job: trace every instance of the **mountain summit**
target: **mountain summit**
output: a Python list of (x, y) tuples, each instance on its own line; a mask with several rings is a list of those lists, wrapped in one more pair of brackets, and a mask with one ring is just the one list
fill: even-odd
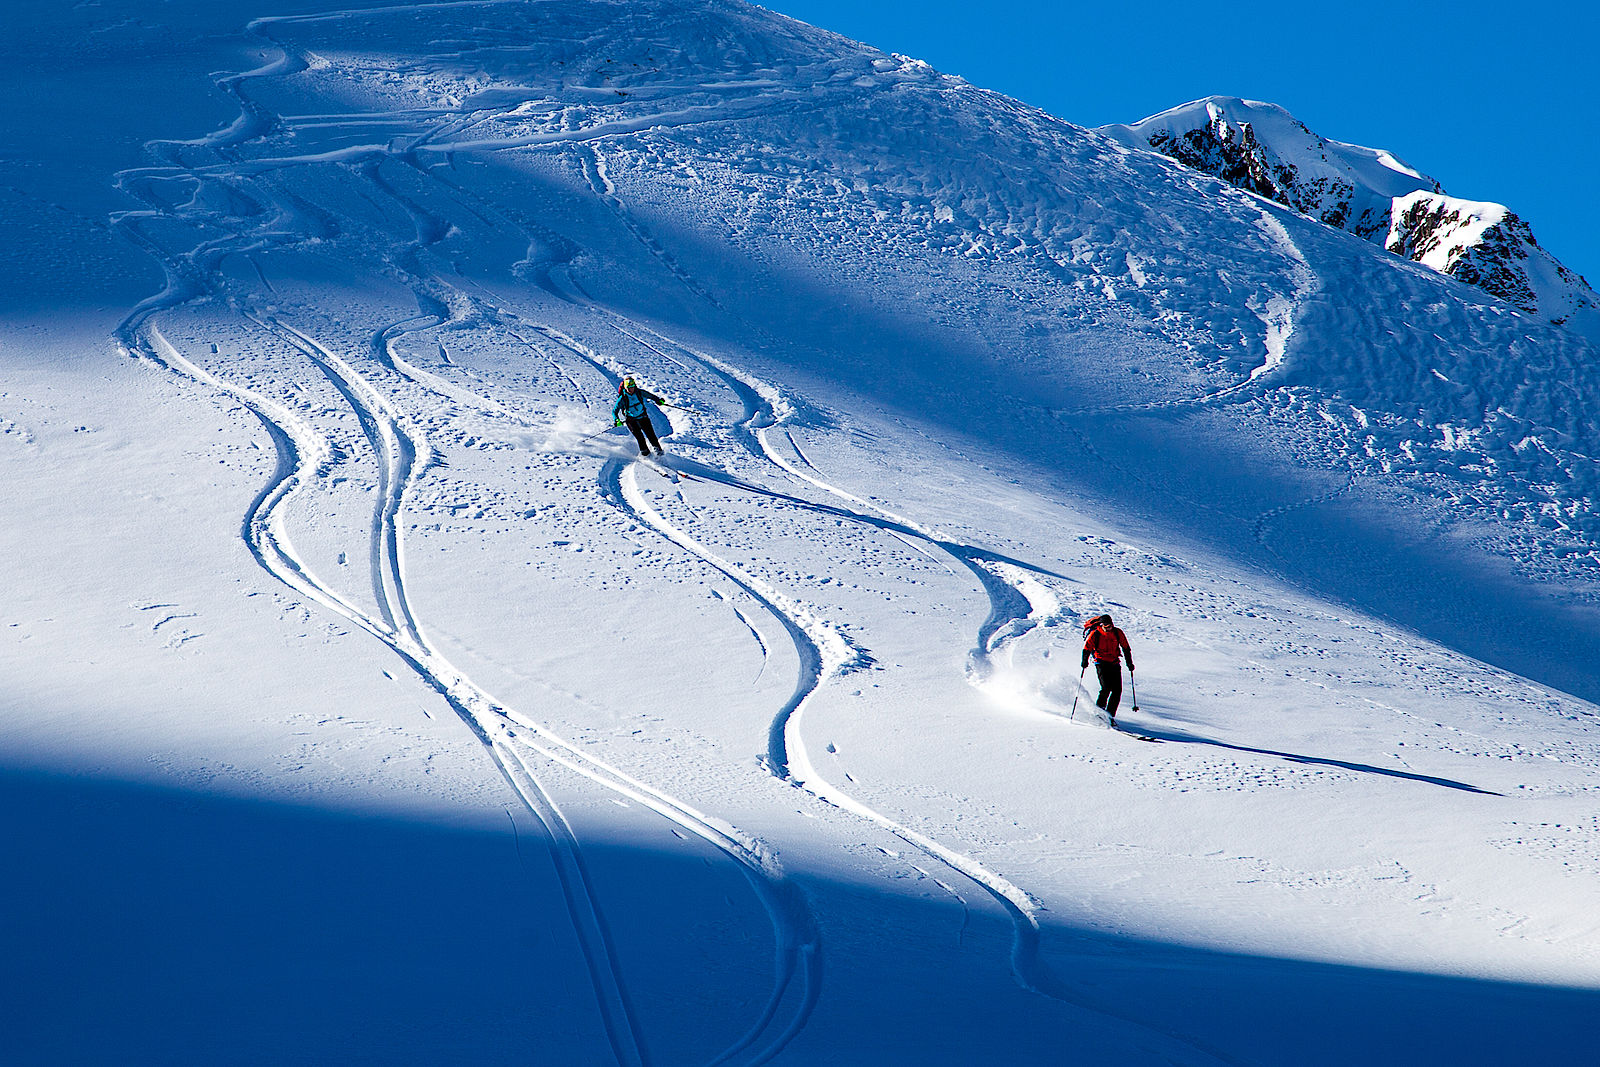
[(1279, 105), (1214, 95), (1178, 106), (1130, 125), (1109, 125), (1099, 130), (1128, 145), (1154, 151), (1384, 247), (1390, 251), (1482, 289), (1528, 313), (1600, 338), (1600, 300), (1585, 281), (1539, 246), (1526, 222), (1502, 205), (1464, 200), (1446, 195), (1442, 184), (1386, 151), (1332, 141), (1315, 133)]

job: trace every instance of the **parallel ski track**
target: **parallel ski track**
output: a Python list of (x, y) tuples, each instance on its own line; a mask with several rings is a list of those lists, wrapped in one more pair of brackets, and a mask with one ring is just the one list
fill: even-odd
[[(530, 751), (648, 806), (734, 857), (769, 910), (778, 944), (779, 980), (766, 1010), (750, 1031), (713, 1062), (721, 1064), (747, 1053), (758, 1064), (778, 1054), (804, 1025), (819, 993), (816, 932), (806, 905), (758, 844), (593, 758), (488, 696), (428, 644), (406, 597), (398, 519), (427, 447), (392, 411), (384, 397), (351, 366), (302, 331), (265, 315), (255, 320), (294, 345), (326, 375), (357, 416), (379, 461), (380, 494), (373, 521), (371, 564), (380, 617), (370, 617), (316, 577), (294, 553), (279, 512), (327, 456), (327, 442), (303, 419), (257, 392), (224, 382), (184, 357), (155, 328), (154, 315), (204, 297), (215, 275), (200, 260), (240, 249), (215, 241), (184, 256), (160, 255), (169, 272), (168, 288), (133, 311), (121, 332), (126, 350), (232, 396), (254, 412), (278, 447), (278, 469), (252, 505), (245, 522), (246, 540), (260, 564), (286, 585), (384, 641), (438, 691), (483, 741), (502, 773), (546, 831), (618, 1064), (646, 1063), (645, 1050), (573, 831), (527, 761)], [(780, 619), (794, 640), (803, 665), (794, 695), (775, 721), (768, 752), (773, 771), (828, 803), (875, 823), (982, 886), (1013, 916), (1013, 969), (1024, 988), (1098, 1012), (1058, 985), (1039, 958), (1038, 902), (980, 863), (872, 809), (822, 776), (805, 750), (801, 727), (806, 702), (826, 679), (860, 657), (845, 638), (774, 587), (715, 554), (661, 516), (639, 489), (631, 466), (610, 465), (604, 479), (624, 507), (721, 572)], [(766, 432), (780, 421), (764, 395), (777, 391), (699, 352), (673, 345), (728, 382), (745, 401), (748, 417), (739, 425), (756, 452), (795, 477), (876, 515), (843, 508), (860, 521), (918, 538), (949, 553), (976, 576), (992, 603), (974, 654), (987, 655), (1033, 610), (1026, 596), (979, 563), (980, 551), (955, 545), (799, 469), (779, 456)], [(304, 69), (304, 60), (282, 45), (282, 58), (220, 83), (239, 101), (241, 117), (231, 128), (201, 141), (172, 144), (170, 171), (141, 171), (147, 177), (197, 171), (242, 178), (273, 167), (328, 160), (331, 156), (185, 167), (183, 148), (206, 148), (220, 155), (270, 128), (274, 117), (250, 101), (242, 86), (249, 78), (277, 76)], [(411, 327), (401, 322), (377, 335), (375, 358), (414, 383), (428, 386), (422, 375), (394, 360), (390, 342)], [(407, 265), (418, 279), (429, 276), (419, 256), (437, 227), (377, 177), (375, 165), (368, 177), (418, 217), (418, 257)], [(770, 1033), (791, 982), (799, 979), (802, 1003), (783, 1030)], [(635, 224), (633, 232), (691, 291), (706, 294)], [(535, 328), (599, 369), (602, 358), (555, 331)], [(268, 24), (342, 16), (334, 13), (257, 21), (249, 29), (265, 38)], [(1127, 1022), (1197, 1052), (1193, 1045), (1128, 1017)], [(599, 129), (567, 139), (588, 141), (628, 130)], [(473, 115), (451, 119), (451, 134), (477, 122)], [(604, 181), (603, 165), (594, 154), (590, 181)], [(371, 162), (373, 148), (362, 148), (349, 158)], [(475, 147), (498, 150), (515, 144), (491, 140)], [(624, 206), (597, 190), (622, 215)], [(154, 216), (168, 210), (148, 199)], [(790, 439), (804, 467), (815, 470)]]
[[(723, 557), (669, 521), (650, 502), (632, 474), (639, 464), (614, 462), (615, 483), (631, 514), (732, 580), (784, 626), (800, 653), (801, 665), (795, 691), (775, 720), (769, 740), (768, 767), (775, 777), (788, 781), (825, 803), (871, 822), (972, 882), (994, 898), (1009, 917), (1013, 926), (1012, 971), (1021, 988), (1101, 1017), (1113, 1018), (1143, 1032), (1162, 1046), (1159, 1054), (1192, 1063), (1197, 1052), (1205, 1061), (1230, 1063), (1221, 1053), (1127, 1013), (1092, 1004), (1059, 979), (1042, 957), (1041, 904), (1029, 893), (973, 857), (963, 854), (871, 807), (823, 775), (809, 755), (803, 732), (804, 710), (821, 686), (855, 659), (846, 640), (814, 614), (758, 576)], [(874, 527), (923, 539), (984, 576), (983, 588), (1004, 587), (1029, 608), (1024, 611), (1009, 605), (1009, 597), (998, 598), (984, 627), (991, 634), (1000, 629), (995, 616), (1025, 624), (1024, 628), (1002, 638), (1006, 641), (1025, 632), (1034, 609), (1026, 595), (978, 565), (983, 550), (953, 545), (892, 512), (870, 514), (815, 504), (733, 479), (711, 478), (717, 483), (851, 518)], [(819, 477), (795, 475), (843, 498), (877, 509)], [(986, 651), (992, 653), (1003, 644), (995, 641)], [(786, 470), (790, 467), (773, 456), (773, 462)]]
[[(1051, 996), (1054, 983), (1039, 959), (1039, 901), (979, 862), (875, 810), (822, 775), (806, 748), (802, 726), (807, 703), (826, 679), (858, 660), (845, 637), (764, 581), (715, 554), (649, 506), (634, 481), (617, 481), (630, 510), (667, 537), (722, 572), (766, 607), (791, 635), (802, 663), (795, 691), (773, 720), (768, 743), (768, 768), (777, 778), (789, 780), (825, 802), (878, 825), (974, 882), (996, 899), (1011, 918), (1014, 931), (1012, 969), (1022, 987)], [(818, 477), (810, 477), (779, 458), (765, 432), (779, 423), (780, 391), (714, 357), (677, 343), (617, 313), (601, 309), (628, 337), (672, 361), (656, 341), (678, 349), (724, 382), (741, 401), (745, 415), (737, 426), (752, 452), (790, 474), (856, 506), (870, 507), (888, 522), (924, 540), (950, 548), (907, 518), (883, 511)], [(595, 195), (626, 221), (629, 232), (676, 277), (694, 291), (700, 291), (621, 203), (596, 153), (584, 172)], [(995, 577), (966, 555), (951, 551), (962, 564), (974, 572), (991, 601), (991, 614), (985, 625), (992, 633), (1018, 616), (1014, 600), (999, 591)], [(977, 655), (988, 656), (987, 635), (980, 634)], [(852, 507), (847, 513), (862, 522), (870, 519)]]
[[(439, 693), (482, 741), (500, 771), (545, 831), (617, 1063), (642, 1065), (649, 1061), (576, 835), (528, 761), (533, 753), (663, 816), (733, 858), (770, 918), (775, 942), (775, 983), (768, 1003), (752, 1026), (711, 1062), (766, 1062), (783, 1049), (808, 1019), (821, 987), (815, 924), (802, 897), (763, 845), (588, 754), (475, 686), (427, 641), (406, 593), (399, 521), (407, 491), (419, 477), (432, 450), (355, 368), (300, 329), (274, 316), (244, 311), (245, 317), (290, 343), (320, 370), (355, 414), (374, 452), (379, 483), (370, 541), (370, 565), (378, 614), (371, 616), (318, 577), (295, 552), (283, 519), (285, 504), (326, 467), (332, 446), (307, 420), (258, 391), (227, 382), (187, 358), (161, 334), (156, 315), (212, 297), (217, 275), (211, 266), (225, 255), (259, 246), (229, 238), (205, 243), (186, 253), (169, 253), (144, 234), (137, 223), (174, 212), (143, 188), (144, 181), (185, 174), (185, 150), (222, 154), (272, 126), (275, 118), (251, 102), (242, 85), (247, 79), (292, 73), (304, 64), (288, 56), (221, 83), (239, 103), (242, 117), (226, 130), (194, 142), (168, 142), (173, 167), (126, 172), (119, 185), (147, 202), (150, 210), (126, 215), (120, 227), (167, 267), (168, 286), (131, 312), (117, 333), (125, 351), (237, 400), (257, 417), (276, 446), (278, 466), (247, 512), (241, 534), (261, 567), (303, 597), (339, 615), (387, 644)], [(391, 343), (406, 332), (439, 325), (440, 316), (422, 315), (381, 330), (374, 339), (373, 360), (426, 389), (441, 384), (395, 357)], [(791, 1018), (779, 1023), (785, 1002), (796, 1002)], [(229, 168), (213, 164), (205, 169), (221, 176)]]
[[(802, 665), (795, 693), (780, 711), (769, 735), (768, 769), (779, 779), (789, 780), (821, 800), (878, 825), (983, 888), (1005, 909), (1013, 924), (1012, 971), (1022, 988), (1074, 1006), (1120, 1019), (1160, 1040), (1220, 1062), (1227, 1061), (1218, 1053), (1128, 1015), (1091, 1006), (1060, 982), (1041, 959), (1040, 903), (1032, 895), (978, 861), (877, 811), (821, 774), (806, 748), (802, 726), (807, 704), (826, 680), (860, 658), (846, 653), (849, 640), (774, 587), (713, 552), (651, 508), (631, 476), (617, 479), (631, 512), (736, 582), (781, 622), (795, 641)], [(679, 363), (660, 346), (673, 347), (722, 380), (744, 405), (744, 416), (736, 428), (754, 453), (794, 477), (852, 505), (828, 511), (904, 536), (909, 535), (946, 553), (971, 572), (990, 600), (991, 608), (971, 657), (975, 678), (996, 649), (1042, 622), (1025, 592), (979, 563), (993, 554), (945, 540), (909, 518), (888, 511), (784, 460), (769, 437), (783, 422), (778, 408), (788, 408), (779, 389), (714, 357), (669, 338), (618, 312), (596, 307), (620, 331), (670, 362)], [(585, 166), (594, 193), (619, 214), (629, 214), (608, 179), (602, 187), (595, 183), (604, 170)], [(727, 478), (716, 481), (813, 508), (819, 505)], [(627, 229), (654, 255), (661, 246), (630, 216)], [(663, 267), (683, 282), (678, 264), (662, 253)], [(784, 435), (805, 466), (816, 472), (785, 430)]]
[[(317, 576), (294, 551), (280, 512), (298, 489), (316, 476), (318, 463), (308, 468), (306, 457), (326, 458), (329, 446), (307, 422), (257, 392), (221, 381), (186, 358), (150, 323), (140, 331), (153, 356), (174, 370), (228, 394), (250, 408), (267, 427), (280, 452), (274, 481), (259, 495), (246, 520), (245, 541), (263, 568), (308, 600), (319, 603), (388, 645), (443, 697), (486, 746), (499, 770), (548, 834), (557, 871), (596, 995), (607, 1034), (619, 1065), (647, 1063), (607, 926), (583, 861), (576, 834), (525, 764), (505, 758), (520, 746), (531, 748), (618, 792), (633, 796), (637, 791), (606, 780), (614, 772), (490, 697), (430, 646), (416, 624), (408, 603), (393, 523), (400, 510), (417, 444), (375, 391), (351, 367), (298, 331), (265, 318), (257, 320), (290, 341), (331, 377), (367, 429), (382, 473), (380, 501), (372, 539), (374, 576), (381, 599), (381, 618), (368, 614)], [(703, 837), (707, 829), (680, 807), (673, 820)], [(640, 795), (634, 797), (665, 815), (673, 808)], [(526, 740), (512, 724), (524, 726), (537, 741)], [(581, 759), (557, 759), (558, 748)]]
[[(741, 393), (755, 398), (755, 410), (742, 426), (756, 440), (763, 455), (786, 473), (848, 503), (846, 507), (818, 504), (728, 478), (715, 480), (720, 484), (749, 491), (879, 528), (909, 543), (921, 542), (970, 571), (990, 599), (991, 612), (980, 628), (968, 675), (978, 681), (982, 663), (1037, 626), (1055, 620), (1059, 609), (1046, 594), (1030, 596), (1024, 580), (1008, 578), (989, 569), (1028, 571), (1067, 582), (1073, 579), (977, 547), (948, 540), (922, 524), (858, 496), (830, 482), (807, 460), (767, 398), (780, 398), (778, 389), (703, 353), (650, 332), (657, 338), (741, 384)], [(1012, 969), (1019, 986), (1097, 1016), (1119, 1020), (1156, 1043), (1155, 1053), (1176, 1062), (1234, 1063), (1219, 1050), (1118, 1009), (1090, 1002), (1057, 977), (1042, 957), (1041, 905), (1031, 894), (973, 857), (961, 853), (869, 807), (820, 774), (805, 748), (798, 715), (792, 717), (785, 732), (800, 757), (791, 769), (795, 782), (825, 801), (875, 823), (985, 890), (1009, 915), (1013, 924)], [(773, 442), (780, 432), (803, 466), (787, 461)]]
[[(794, 636), (803, 661), (802, 677), (794, 695), (775, 718), (769, 740), (768, 768), (779, 778), (789, 780), (826, 802), (874, 823), (961, 874), (995, 897), (1012, 917), (1017, 936), (1012, 960), (1019, 980), (1025, 988), (1044, 993), (1051, 984), (1038, 965), (1039, 903), (1030, 894), (973, 858), (960, 853), (865, 804), (821, 773), (806, 746), (803, 727), (806, 704), (825, 680), (859, 661), (860, 656), (841, 633), (817, 619), (811, 612), (754, 575), (720, 557), (668, 521), (645, 501), (634, 483), (628, 500), (637, 514), (673, 540), (728, 575), (760, 601)], [(768, 460), (792, 475), (851, 503), (864, 506), (865, 502), (817, 477), (808, 477), (780, 459), (770, 445), (765, 432), (778, 422), (772, 406), (763, 396), (777, 396), (777, 390), (707, 355), (673, 344), (729, 382), (745, 403), (747, 415), (742, 427), (755, 440)], [(906, 518), (883, 511), (878, 518), (850, 509), (839, 509), (839, 513), (881, 529), (886, 523), (944, 549), (950, 546)], [(983, 577), (986, 592), (995, 579), (961, 553), (956, 558)], [(1015, 613), (997, 605), (990, 616)]]

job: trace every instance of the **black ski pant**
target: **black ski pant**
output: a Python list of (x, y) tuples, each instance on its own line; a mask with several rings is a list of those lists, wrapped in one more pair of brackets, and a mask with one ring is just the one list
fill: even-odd
[(1114, 717), (1119, 706), (1122, 689), (1122, 674), (1119, 661), (1104, 661), (1096, 660), (1095, 665), (1101, 688), (1096, 702), (1099, 707), (1107, 711), (1109, 715)]
[(638, 443), (641, 455), (649, 455), (653, 446), (655, 451), (661, 451), (657, 437), (647, 414), (641, 417), (626, 416), (625, 421)]

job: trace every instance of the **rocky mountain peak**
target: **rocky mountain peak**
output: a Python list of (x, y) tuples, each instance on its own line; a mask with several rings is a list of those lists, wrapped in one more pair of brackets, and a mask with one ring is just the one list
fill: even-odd
[(1387, 152), (1323, 139), (1277, 104), (1209, 96), (1130, 124), (1101, 127), (1100, 131), (1132, 147), (1148, 149), (1357, 236), (1487, 292), (1525, 312), (1600, 339), (1600, 300), (1584, 280), (1539, 246), (1526, 222), (1502, 205), (1462, 200), (1446, 195), (1441, 184)]

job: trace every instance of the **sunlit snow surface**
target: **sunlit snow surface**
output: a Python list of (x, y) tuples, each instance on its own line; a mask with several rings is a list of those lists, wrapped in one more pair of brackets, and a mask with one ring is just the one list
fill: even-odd
[[(166, 281), (118, 304), (131, 282), (97, 266), (77, 295), (56, 288), (68, 267), (12, 259), (0, 458), (9, 488), (7, 710), (0, 740), (17, 872), (6, 884), (13, 1041), (25, 1060), (658, 1063), (1170, 1063), (1527, 1062), (1585, 1055), (1600, 982), (1595, 455), (1600, 381), (1593, 347), (1356, 239), (953, 78), (740, 4), (450, 3), (259, 18), (247, 5), (59, 14), (64, 30), (154, 48), (149, 86), (197, 85), (189, 107), (106, 103), (141, 114), (145, 159), (103, 168), (116, 213), (56, 230), (85, 263), (160, 264)], [(1129, 632), (1139, 668), (1116, 734), (1078, 690), (1081, 619), (1104, 610)], [(623, 373), (671, 401), (654, 415), (669, 455), (646, 465), (610, 412)], [(31, 124), (37, 174), (80, 173), (113, 149)], [(39, 208), (19, 191), (5, 210), (38, 226)]]

